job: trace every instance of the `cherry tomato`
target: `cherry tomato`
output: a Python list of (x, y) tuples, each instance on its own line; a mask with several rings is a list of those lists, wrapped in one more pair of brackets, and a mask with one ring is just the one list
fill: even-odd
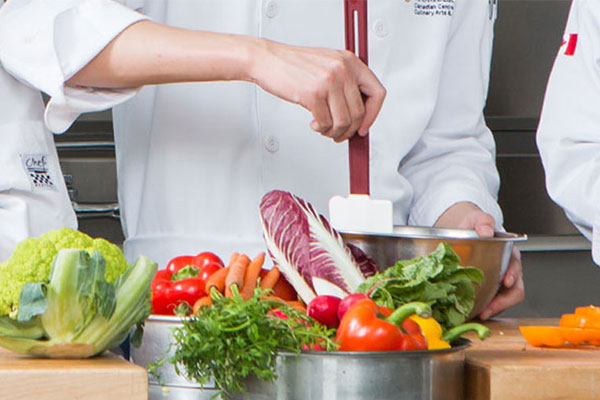
[(211, 263), (216, 263), (223, 267), (224, 267), (224, 264), (220, 257), (215, 254), (211, 252), (201, 252), (193, 258), (191, 265), (195, 268), (202, 270), (203, 267)]
[(179, 256), (174, 258), (170, 260), (166, 268), (166, 270), (170, 272), (172, 276), (173, 275), (176, 274), (179, 270), (188, 265), (191, 265), (194, 258), (194, 256), (185, 255), (183, 256)]
[(198, 299), (205, 296), (206, 294), (204, 290), (205, 285), (203, 281), (195, 277), (191, 278), (187, 278), (174, 282), (172, 287), (173, 295), (176, 300), (176, 304), (179, 304), (184, 301), (188, 303), (188, 305), (193, 306)]
[(213, 262), (211, 262), (207, 264), (203, 266), (203, 267), (200, 271), (196, 277), (204, 282), (204, 286), (202, 287), (205, 287), (206, 283), (210, 276), (220, 269), (223, 268), (220, 264)]
[(151, 283), (152, 297), (152, 310), (154, 314), (169, 315), (173, 315), (173, 309), (175, 305), (172, 300), (172, 282), (169, 280), (160, 278), (155, 280)]

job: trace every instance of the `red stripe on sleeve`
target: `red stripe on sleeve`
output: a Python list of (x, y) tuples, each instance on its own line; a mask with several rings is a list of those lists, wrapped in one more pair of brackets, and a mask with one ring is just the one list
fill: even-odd
[(577, 44), (578, 34), (570, 34), (569, 37), (568, 43), (564, 54), (568, 56), (573, 56), (575, 53), (576, 48)]

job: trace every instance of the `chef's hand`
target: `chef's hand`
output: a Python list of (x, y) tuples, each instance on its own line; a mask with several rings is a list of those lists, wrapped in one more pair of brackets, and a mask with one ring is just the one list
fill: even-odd
[[(522, 272), (521, 257), (519, 250), (514, 246), (505, 276), (501, 287), (496, 295), (480, 314), (478, 318), (485, 320), (523, 301), (525, 292)], [(483, 212), (481, 209), (472, 203), (466, 202), (460, 202), (447, 209), (438, 220), (434, 226), (439, 227), (473, 229), (482, 237), (493, 237), (495, 222), (492, 216)]]
[(260, 40), (250, 67), (250, 80), (258, 84), (265, 90), (279, 97), (302, 106), (311, 112), (314, 119), (310, 125), (313, 130), (338, 142), (348, 139), (357, 132), (361, 135), (366, 135), (379, 112), (385, 97), (386, 91), (374, 74), (360, 59), (350, 52), (345, 51), (317, 48), (294, 47), (267, 40)]

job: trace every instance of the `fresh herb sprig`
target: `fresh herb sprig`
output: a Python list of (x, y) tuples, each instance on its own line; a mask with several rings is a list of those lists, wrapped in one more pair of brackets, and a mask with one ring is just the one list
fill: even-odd
[[(174, 355), (149, 367), (151, 374), (159, 366), (167, 362), (173, 364), (177, 373), (205, 386), (212, 378), (222, 397), (226, 399), (239, 392), (246, 392), (245, 381), (251, 374), (262, 380), (269, 381), (276, 379), (276, 357), (279, 351), (290, 351), (298, 354), (302, 349), (311, 349), (317, 346), (328, 351), (337, 350), (337, 345), (333, 342), (334, 332), (321, 325), (301, 311), (279, 301), (264, 299), (265, 291), (257, 288), (252, 298), (245, 302), (236, 291), (233, 297), (226, 298), (212, 291), (213, 306), (201, 308), (198, 314), (182, 320), (183, 326), (174, 330), (172, 335), (175, 347)], [(283, 318), (272, 314), (274, 308), (280, 311), (275, 314), (288, 316)]]

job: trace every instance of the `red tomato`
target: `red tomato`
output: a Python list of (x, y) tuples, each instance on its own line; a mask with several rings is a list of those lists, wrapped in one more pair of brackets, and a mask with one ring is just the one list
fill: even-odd
[(191, 278), (187, 278), (174, 282), (173, 283), (172, 293), (173, 297), (176, 301), (176, 304), (179, 304), (185, 301), (188, 305), (193, 306), (196, 301), (200, 298), (206, 296), (204, 289), (205, 285), (204, 282), (196, 277)]
[(213, 262), (211, 262), (207, 264), (203, 266), (203, 267), (200, 271), (196, 277), (204, 282), (204, 286), (202, 287), (205, 287), (206, 282), (212, 274), (213, 274), (220, 269), (223, 268), (221, 264)]
[(152, 297), (152, 310), (154, 314), (171, 315), (173, 314), (172, 310), (173, 310), (175, 304), (172, 303), (171, 295), (172, 289), (172, 282), (169, 280), (160, 278), (155, 280), (151, 283)]
[(203, 267), (211, 263), (216, 263), (223, 267), (224, 267), (224, 264), (220, 257), (215, 254), (211, 252), (202, 252), (195, 256), (192, 261), (192, 265), (193, 267), (201, 270)]
[(172, 275), (176, 274), (178, 271), (188, 265), (191, 265), (194, 258), (194, 256), (191, 256), (186, 255), (182, 256), (179, 256), (174, 258), (170, 260), (166, 268), (171, 274)]

